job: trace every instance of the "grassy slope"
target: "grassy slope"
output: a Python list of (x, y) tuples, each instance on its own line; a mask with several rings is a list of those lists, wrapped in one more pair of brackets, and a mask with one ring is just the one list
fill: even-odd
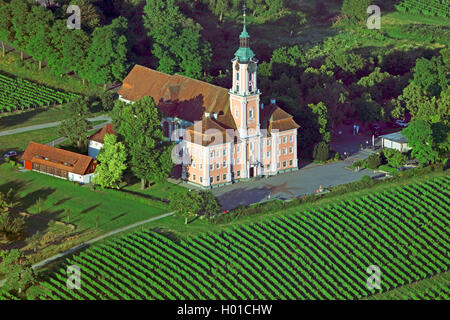
[[(0, 151), (3, 152), (9, 150), (24, 151), (30, 141), (45, 144), (56, 139), (60, 137), (57, 131), (57, 127), (51, 127), (53, 128), (48, 128), (30, 131), (11, 135), (4, 136), (0, 136)], [(90, 123), (94, 126), (103, 123), (103, 121), (95, 121)], [(93, 130), (92, 133), (98, 130)]]
[(0, 131), (8, 130), (17, 128), (59, 121), (67, 117), (67, 113), (65, 109), (61, 106), (54, 106), (56, 107), (43, 108), (33, 109), (35, 110), (13, 112), (11, 113), (0, 114)]
[[(21, 111), (9, 113), (0, 114), (0, 131), (10, 130), (12, 129), (48, 123), (59, 121), (66, 119), (68, 115), (66, 111), (63, 106), (56, 106), (54, 107), (44, 108), (40, 108), (32, 110), (26, 111)], [(90, 117), (95, 117), (104, 114), (104, 112), (92, 111)]]
[(106, 232), (167, 211), (167, 205), (160, 202), (152, 202), (146, 199), (124, 194), (113, 190), (93, 191), (86, 187), (82, 187), (74, 183), (34, 172), (21, 172), (12, 169), (4, 164), (0, 166), (0, 190), (4, 191), (12, 187), (17, 191), (21, 201), (20, 207), (33, 213), (38, 213), (36, 202), (40, 197), (43, 201), (41, 215), (60, 220), (66, 220), (65, 210), (71, 208), (71, 223), (75, 223), (81, 229), (91, 228), (95, 226), (95, 215), (100, 216), (99, 231)]

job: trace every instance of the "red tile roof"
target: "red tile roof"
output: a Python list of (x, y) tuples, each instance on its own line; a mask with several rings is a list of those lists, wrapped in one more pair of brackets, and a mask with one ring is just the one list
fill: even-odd
[(109, 134), (116, 135), (116, 133), (113, 128), (113, 124), (107, 124), (106, 126), (96, 132), (87, 139), (92, 140), (102, 144), (104, 144), (104, 138), (106, 134)]
[(131, 71), (123, 81), (123, 85), (118, 92), (125, 100), (136, 101), (146, 96), (153, 97), (160, 110), (170, 117), (175, 117), (192, 122), (202, 119), (204, 113), (222, 112), (227, 113), (229, 109), (229, 97), (228, 90), (224, 88), (210, 84), (206, 82), (193, 79), (180, 75), (169, 75), (136, 64)]
[(271, 130), (275, 129), (281, 131), (296, 129), (300, 127), (293, 119), (293, 116), (288, 113), (275, 104), (271, 104), (264, 107), (261, 111), (260, 115), (261, 129), (266, 129), (270, 135)]
[(88, 173), (90, 166), (94, 160), (92, 157), (45, 145), (31, 141), (28, 145), (22, 157), (22, 160), (30, 161), (36, 163), (43, 164), (50, 167), (61, 169), (80, 175), (84, 175)]
[[(152, 96), (160, 109), (166, 116), (175, 117), (195, 123), (201, 119), (203, 131), (213, 127), (224, 132), (228, 129), (237, 129), (236, 125), (230, 110), (229, 90), (201, 81), (178, 75), (170, 75), (138, 65), (135, 66), (124, 80), (122, 86), (118, 92), (125, 100), (136, 101), (146, 96)], [(281, 131), (299, 128), (293, 117), (275, 104), (270, 104), (261, 110), (260, 120), (262, 129), (276, 129)], [(188, 129), (187, 135), (191, 138), (195, 135), (201, 134), (203, 137), (204, 133), (195, 132), (194, 125)], [(204, 117), (204, 113), (210, 113), (210, 118)], [(218, 115), (216, 119), (212, 119), (214, 113)], [(206, 142), (207, 146), (213, 142)]]

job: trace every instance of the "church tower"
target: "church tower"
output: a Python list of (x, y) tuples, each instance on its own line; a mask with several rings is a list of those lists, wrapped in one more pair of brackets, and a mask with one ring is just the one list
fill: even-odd
[(239, 48), (236, 52), (232, 64), (233, 75), (232, 82), (232, 87), (230, 91), (230, 107), (241, 138), (251, 137), (260, 135), (259, 126), (260, 121), (259, 116), (259, 110), (260, 92), (257, 86), (257, 65), (258, 61), (250, 47), (250, 36), (246, 29), (246, 14), (244, 5), (244, 23), (243, 30), (240, 35), (240, 39)]

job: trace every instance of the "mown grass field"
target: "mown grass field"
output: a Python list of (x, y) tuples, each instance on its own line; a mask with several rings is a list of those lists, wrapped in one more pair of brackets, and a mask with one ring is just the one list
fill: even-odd
[[(34, 172), (21, 172), (16, 168), (12, 168), (7, 164), (0, 164), (0, 192), (6, 192), (11, 188), (15, 191), (18, 204), (15, 210), (29, 212), (33, 217), (26, 219), (26, 238), (40, 231), (44, 237), (51, 240), (36, 253), (28, 251), (31, 261), (36, 262), (69, 248), (75, 246), (81, 242), (102, 234), (169, 211), (168, 205), (164, 202), (150, 199), (140, 195), (136, 195), (114, 190), (104, 190), (94, 191), (85, 186), (81, 186), (72, 182)], [(58, 228), (50, 221), (59, 221), (75, 225), (77, 229), (71, 230)], [(27, 249), (27, 241), (21, 241), (10, 244), (16, 247)]]
[[(4, 136), (0, 136), (0, 152), (2, 152), (1, 157), (5, 151), (10, 150), (20, 151), (24, 151), (28, 145), (31, 140), (38, 143), (45, 144), (50, 142), (60, 137), (58, 133), (57, 127), (50, 127), (52, 128), (47, 128), (9, 135)], [(103, 123), (105, 121), (95, 121), (91, 122), (92, 127), (93, 126)], [(93, 133), (98, 130), (92, 130), (88, 133)]]
[(165, 203), (151, 200), (113, 190), (106, 190), (92, 191), (86, 186), (81, 186), (75, 183), (38, 173), (34, 172), (21, 172), (4, 163), (0, 167), (0, 190), (4, 191), (13, 188), (20, 203), (18, 208), (27, 211), (60, 220), (67, 220), (66, 209), (71, 209), (70, 222), (76, 224), (80, 229), (92, 228), (96, 225), (95, 216), (99, 216), (98, 231), (106, 232), (167, 211), (168, 207)]
[[(254, 223), (227, 229), (219, 233), (202, 233), (191, 237), (175, 238), (171, 235), (148, 230), (130, 234), (91, 248), (68, 259), (60, 269), (43, 285), (49, 289), (48, 298), (55, 299), (353, 299), (368, 297), (378, 292), (365, 286), (368, 276), (366, 269), (371, 265), (378, 265), (382, 272), (381, 287), (384, 292), (448, 271), (450, 266), (450, 223), (450, 175), (424, 182), (396, 187), (352, 200), (336, 202), (327, 206), (310, 210), (303, 210)], [(80, 265), (84, 279), (81, 290), (68, 290), (66, 286), (66, 273), (64, 265)]]

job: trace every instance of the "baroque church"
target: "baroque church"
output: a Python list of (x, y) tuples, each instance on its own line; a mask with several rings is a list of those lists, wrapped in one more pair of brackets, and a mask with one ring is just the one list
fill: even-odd
[(245, 23), (239, 38), (239, 46), (232, 61), (233, 76), (231, 89), (227, 89), (204, 82), (179, 75), (168, 75), (136, 64), (125, 79), (118, 93), (120, 100), (130, 103), (150, 95), (165, 116), (162, 123), (166, 137), (177, 143), (186, 160), (182, 161), (182, 178), (192, 184), (207, 188), (229, 184), (240, 180), (276, 174), (298, 169), (297, 149), (297, 132), (299, 125), (294, 121), (292, 116), (278, 106), (273, 98), (268, 106), (260, 102), (261, 93), (257, 84), (257, 60), (250, 46), (250, 38)]

